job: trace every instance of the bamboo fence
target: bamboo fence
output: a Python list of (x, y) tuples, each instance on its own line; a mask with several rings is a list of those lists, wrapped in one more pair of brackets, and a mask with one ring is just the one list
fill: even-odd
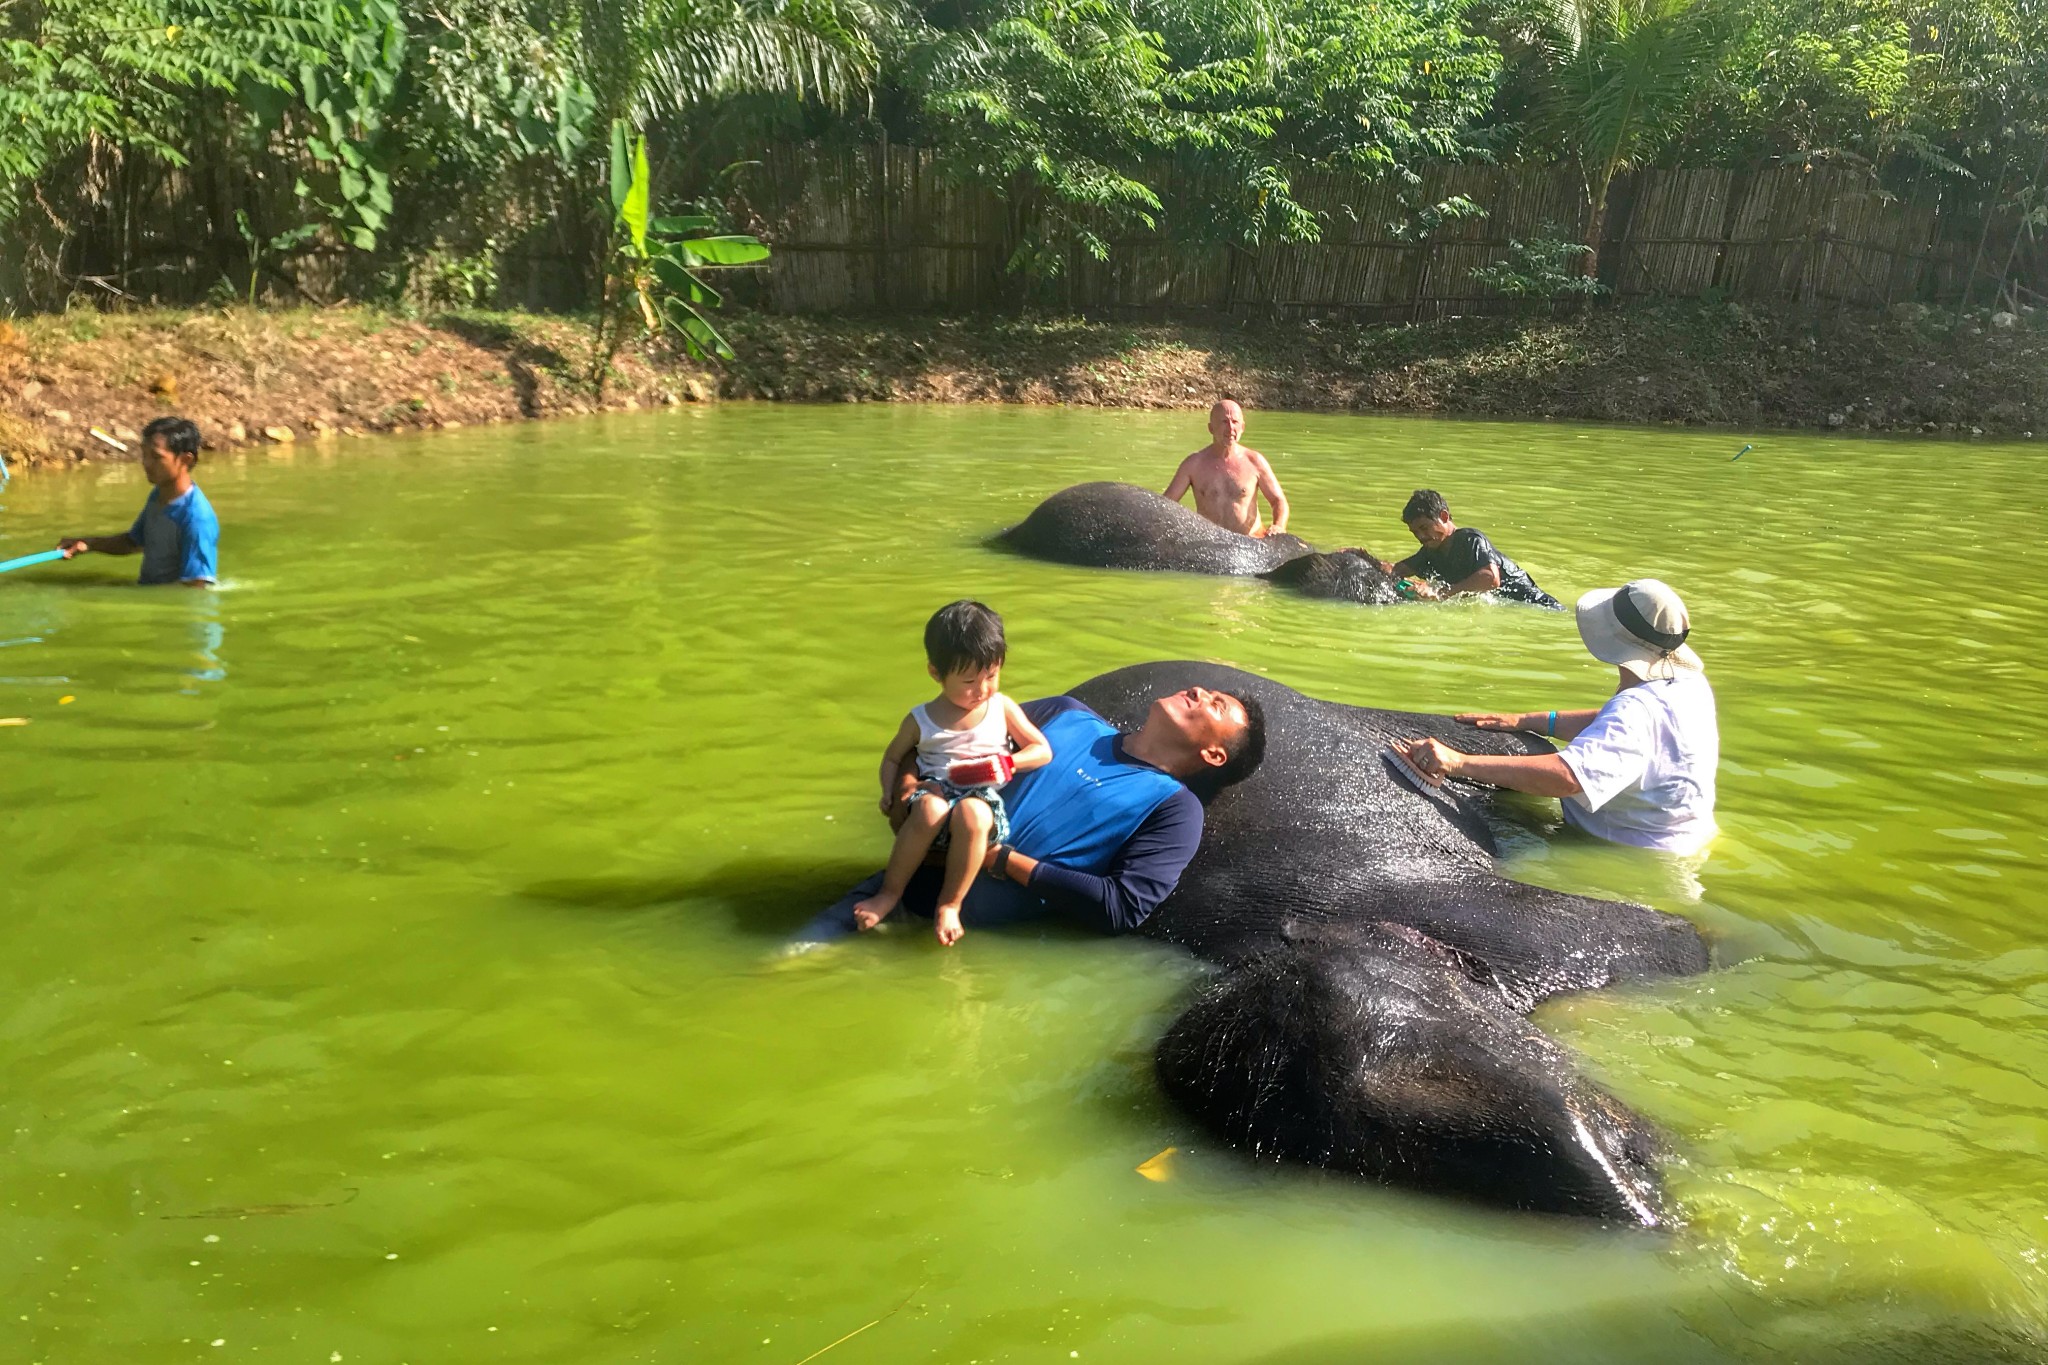
[[(1585, 214), (1584, 186), (1569, 167), (1460, 165), (1431, 168), (1403, 196), (1391, 183), (1326, 172), (1301, 174), (1293, 196), (1317, 215), (1322, 240), (1249, 249), (1181, 240), (1175, 235), (1174, 206), (1206, 187), (1177, 182), (1172, 168), (1154, 168), (1166, 207), (1157, 230), (1114, 235), (1102, 261), (1069, 244), (1054, 278), (1040, 286), (1048, 301), (1082, 312), (1345, 313), (1392, 321), (1525, 307), (1475, 281), (1474, 272), (1508, 257), (1511, 240), (1574, 239)], [(1599, 260), (1600, 278), (1619, 297), (1700, 297), (1864, 306), (1955, 301), (1978, 269), (1981, 211), (1946, 198), (1941, 184), (1887, 192), (1865, 170), (1792, 164), (1753, 169), (1649, 169), (1616, 179)], [(1008, 267), (1027, 212), (987, 187), (952, 178), (929, 149), (886, 144), (868, 147), (787, 146), (771, 152), (745, 175), (734, 203), (775, 251), (760, 292), (778, 312), (900, 309), (978, 312), (1018, 299), (1022, 283)], [(1477, 202), (1485, 216), (1454, 219), (1419, 240), (1401, 231), (1413, 203), (1437, 203), (1456, 194)]]

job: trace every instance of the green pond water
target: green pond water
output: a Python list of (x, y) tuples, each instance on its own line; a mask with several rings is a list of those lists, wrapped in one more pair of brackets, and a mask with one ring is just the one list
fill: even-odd
[[(1538, 1019), (1669, 1136), (1668, 1183), (1688, 1222), (1671, 1236), (1514, 1216), (1244, 1161), (1193, 1132), (1154, 1092), (1149, 1051), (1197, 970), (1173, 950), (1058, 931), (972, 934), (953, 951), (905, 927), (790, 966), (777, 939), (885, 855), (872, 769), (901, 712), (926, 696), (921, 623), (945, 599), (982, 595), (1009, 621), (1009, 692), (1029, 698), (1150, 657), (1215, 657), (1337, 700), (1427, 710), (1595, 705), (1611, 686), (1562, 615), (1470, 603), (1371, 610), (1292, 599), (1257, 582), (1084, 571), (1003, 557), (982, 541), (1061, 485), (1111, 476), (1158, 484), (1203, 436), (1199, 416), (1000, 408), (730, 406), (213, 459), (200, 472), (226, 527), (220, 592), (123, 587), (137, 561), (96, 558), (0, 577), (0, 699), (3, 812), (0, 1097), (6, 1144), (0, 1361), (796, 1362), (1199, 1362), (2033, 1359), (2048, 1339), (2048, 996), (2043, 502), (2034, 448), (1252, 413), (1309, 539), (1399, 550), (1402, 498), (1431, 484), (1560, 596), (1653, 573), (1686, 595), (1722, 709), (1721, 823), (1696, 901), (1641, 855), (1556, 837), (1539, 802), (1504, 837), (1513, 876), (1684, 912), (1713, 939), (1719, 970), (1697, 979), (1552, 1003)], [(0, 558), (128, 524), (145, 492), (137, 469), (20, 477), (0, 497)], [(1133, 1169), (1173, 1145), (1171, 1181)]]

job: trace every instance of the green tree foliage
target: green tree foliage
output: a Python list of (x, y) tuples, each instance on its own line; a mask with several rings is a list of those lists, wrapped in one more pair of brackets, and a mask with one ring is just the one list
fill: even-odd
[(11, 217), (29, 186), (63, 157), (95, 144), (119, 148), (179, 166), (190, 161), (195, 140), (193, 111), (210, 101), (291, 96), (298, 89), (293, 73), (327, 68), (338, 45), (353, 45), (351, 9), (322, 0), (275, 0), (253, 5), (229, 0), (48, 0), (38, 5), (9, 0), (0, 6), (0, 215)]
[(1915, 111), (1913, 77), (1925, 54), (1915, 54), (1907, 12), (1894, 0), (1751, 0), (1725, 55), (1713, 117), (1695, 119), (1682, 136), (1691, 155), (1706, 158), (1757, 158), (1844, 154), (1880, 161), (1907, 130)]
[(1650, 161), (1675, 139), (1714, 82), (1729, 28), (1715, 0), (1542, 0), (1527, 13), (1528, 125), (1534, 134), (1575, 162), (1586, 180), (1583, 274), (1595, 276), (1610, 188), (1617, 173)]
[(559, 12), (559, 31), (574, 42), (583, 74), (594, 94), (599, 129), (620, 118), (645, 126), (668, 117), (698, 115), (706, 105), (737, 96), (766, 92), (841, 107), (872, 78), (878, 57), (873, 36), (881, 17), (861, 0), (575, 0)]
[(1473, 30), (1464, 0), (1421, 0), (1416, 4), (1295, 1), (1284, 14), (1288, 43), (1275, 82), (1280, 151), (1291, 160), (1397, 173), (1433, 161), (1459, 160), (1473, 153), (1476, 132), (1489, 110), (1502, 62), (1498, 46)]
[(915, 37), (908, 83), (918, 104), (920, 129), (937, 139), (956, 175), (994, 187), (1011, 204), (1017, 251), (1011, 266), (1029, 275), (1052, 277), (1061, 271), (1060, 243), (1070, 239), (1096, 258), (1107, 254), (1104, 233), (1132, 223), (1152, 226), (1162, 205), (1147, 166), (1181, 148), (1212, 149), (1271, 136), (1274, 111), (1251, 98), (1263, 17), (1240, 13), (1229, 31), (1214, 32), (1215, 50), (1187, 63), (1176, 63), (1160, 30), (1143, 24), (1139, 12), (1114, 0), (996, 0), (970, 23), (947, 31), (930, 27)]
[(1703, 159), (1843, 155), (1878, 166), (1894, 158), (1946, 173), (1977, 177), (2022, 148), (2000, 144), (2034, 140), (2048, 107), (2048, 5), (2032, 0), (1745, 0), (1724, 57), (1717, 97), (1681, 135), (1688, 154)]
[(479, 299), (494, 285), (501, 250), (563, 263), (546, 276), (560, 303), (595, 301), (613, 264), (615, 214), (606, 214), (606, 129), (618, 119), (646, 132), (651, 215), (718, 208), (709, 177), (785, 136), (934, 147), (950, 174), (996, 191), (1009, 206), (1013, 270), (1041, 289), (1124, 231), (1146, 227), (1251, 253), (1324, 230), (1295, 188), (1324, 168), (1391, 178), (1410, 207), (1413, 235), (1485, 205), (1423, 202), (1429, 165), (1476, 158), (1576, 164), (1586, 179), (1580, 242), (1597, 248), (1615, 177), (1644, 164), (1763, 166), (1791, 158), (1865, 164), (1880, 184), (1932, 177), (1984, 224), (1983, 272), (1997, 278), (2021, 244), (2007, 229), (2048, 227), (2048, 0), (0, 0), (0, 286), (13, 302), (55, 303), (88, 278), (139, 291), (226, 279), (233, 292)]
[(623, 119), (610, 126), (609, 192), (612, 211), (612, 248), (594, 335), (592, 383), (601, 395), (620, 345), (635, 323), (650, 338), (672, 333), (693, 357), (733, 358), (733, 351), (705, 314), (723, 301), (706, 280), (706, 272), (755, 264), (767, 258), (770, 250), (750, 235), (712, 234), (713, 222), (706, 216), (656, 217), (653, 211), (654, 182), (645, 137), (634, 134)]

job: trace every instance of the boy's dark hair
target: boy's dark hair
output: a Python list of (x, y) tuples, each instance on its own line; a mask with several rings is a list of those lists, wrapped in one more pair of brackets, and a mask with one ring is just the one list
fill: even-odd
[(1440, 493), (1431, 489), (1419, 489), (1414, 491), (1401, 512), (1401, 519), (1405, 524), (1420, 519), (1432, 520), (1450, 517), (1450, 510), (1446, 501)]
[(1237, 737), (1226, 745), (1227, 760), (1215, 769), (1209, 783), (1217, 788), (1234, 784), (1251, 775), (1262, 762), (1266, 745), (1266, 723), (1262, 705), (1249, 694), (1230, 694), (1239, 702), (1245, 713), (1247, 723)]
[(181, 417), (167, 416), (155, 419), (148, 423), (142, 431), (142, 437), (145, 443), (152, 438), (161, 437), (170, 453), (189, 457), (196, 463), (199, 457), (202, 441), (200, 430), (191, 420)]
[(963, 599), (944, 606), (930, 618), (925, 629), (924, 642), (928, 661), (942, 679), (970, 667), (977, 671), (1002, 664), (1006, 657), (1006, 643), (1002, 618), (985, 604), (969, 599)]

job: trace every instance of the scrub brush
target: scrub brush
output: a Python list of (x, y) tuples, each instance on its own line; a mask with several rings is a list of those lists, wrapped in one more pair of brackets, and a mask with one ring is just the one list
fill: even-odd
[(1442, 785), (1443, 779), (1429, 777), (1416, 767), (1391, 746), (1381, 749), (1381, 756), (1390, 772), (1418, 792), (1425, 795), (1435, 795)]

